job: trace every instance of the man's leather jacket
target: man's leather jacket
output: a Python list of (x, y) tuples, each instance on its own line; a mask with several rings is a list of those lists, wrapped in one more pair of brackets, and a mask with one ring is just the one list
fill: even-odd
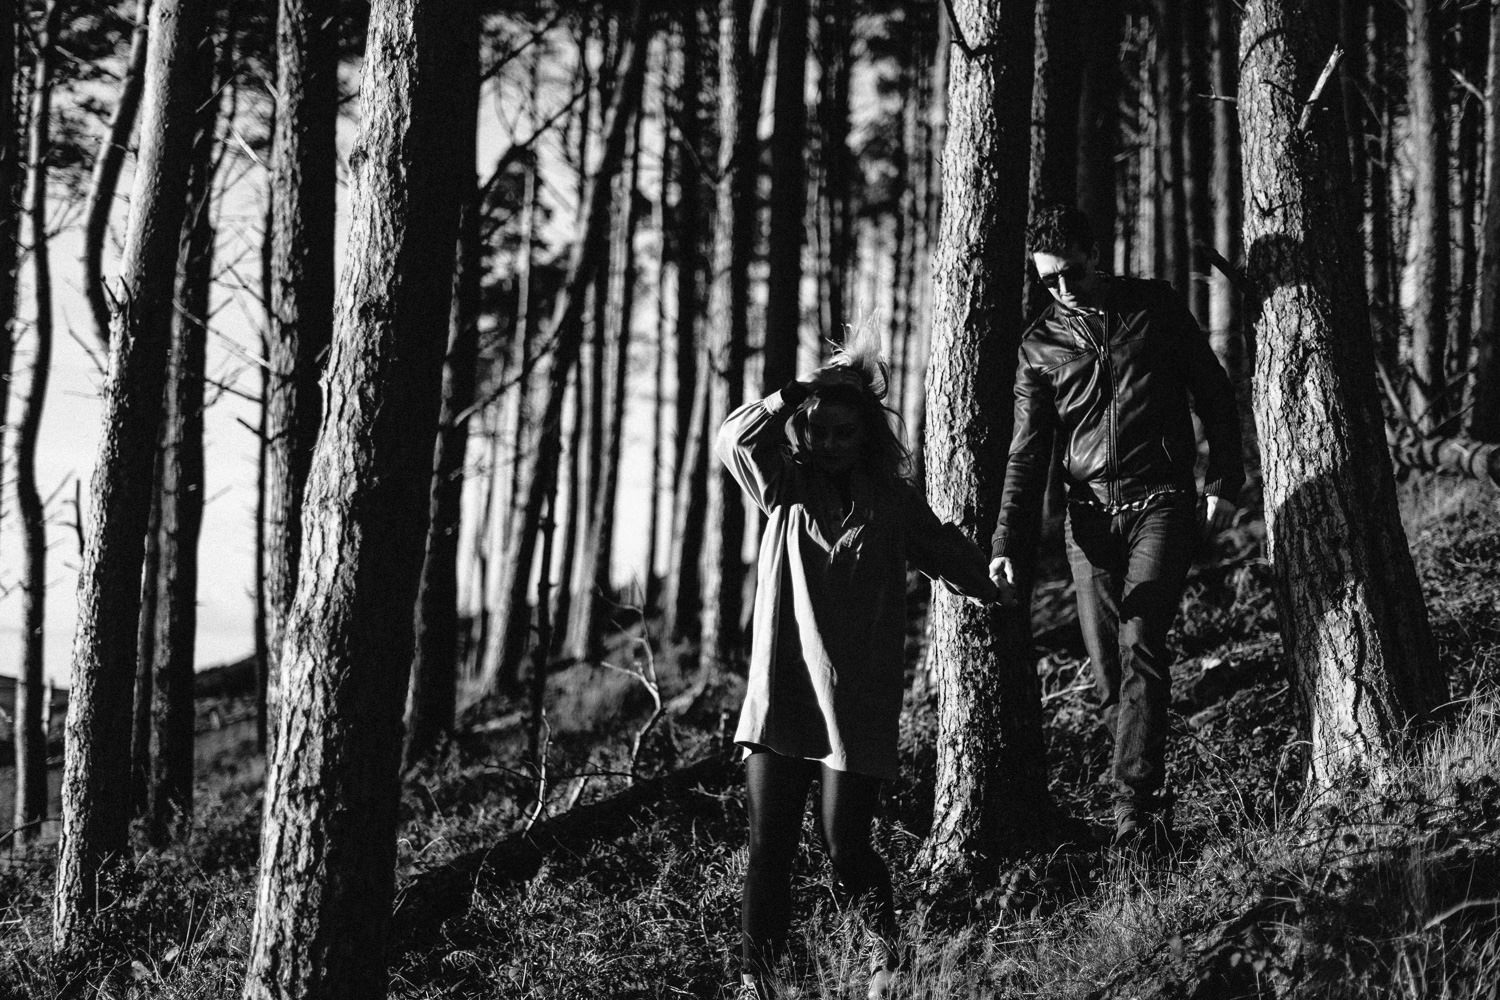
[(1053, 302), (1025, 333), (1018, 354), (1013, 435), (992, 555), (1025, 554), (1034, 543), (1042, 498), (1052, 458), (1054, 433), (1060, 434), (1063, 469), (1071, 497), (1091, 498), (1107, 506), (1129, 503), (1159, 492), (1195, 489), (1195, 464), (1199, 450), (1190, 413), (1200, 416), (1208, 446), (1208, 464), (1203, 491), (1236, 502), (1243, 480), (1239, 421), (1232, 384), (1186, 306), (1167, 282), (1102, 276), (1100, 311), (1071, 310)]

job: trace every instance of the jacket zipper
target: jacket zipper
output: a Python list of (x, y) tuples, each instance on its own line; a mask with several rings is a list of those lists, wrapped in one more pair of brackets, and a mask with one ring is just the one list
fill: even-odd
[(1076, 320), (1081, 326), (1086, 340), (1095, 346), (1100, 365), (1108, 375), (1110, 383), (1110, 397), (1107, 412), (1106, 449), (1107, 492), (1111, 506), (1120, 501), (1118, 481), (1116, 446), (1117, 403), (1117, 388), (1111, 353), (1108, 349), (1109, 315), (1108, 311), (1101, 311), (1101, 330), (1099, 339), (1095, 340), (1086, 316), (1079, 316)]

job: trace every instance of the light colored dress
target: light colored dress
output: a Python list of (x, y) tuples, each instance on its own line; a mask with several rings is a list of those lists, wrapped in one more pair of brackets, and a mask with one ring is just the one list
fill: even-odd
[(802, 395), (789, 389), (743, 406), (729, 416), (716, 437), (716, 452), (738, 483), (768, 518), (759, 551), (750, 670), (735, 742), (747, 748), (763, 747), (788, 756), (817, 760), (831, 768), (889, 779), (898, 775), (898, 726), (904, 686), (906, 564), (963, 595), (979, 597), (990, 592), (985, 554), (955, 526), (939, 522), (920, 492), (905, 483), (882, 484), (857, 470), (850, 473), (848, 508), (830, 477), (811, 465), (792, 459), (786, 425)]

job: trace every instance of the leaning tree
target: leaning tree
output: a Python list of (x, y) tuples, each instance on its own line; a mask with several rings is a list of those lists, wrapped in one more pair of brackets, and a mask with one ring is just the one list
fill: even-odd
[(152, 467), (156, 450), (172, 324), (178, 243), (187, 200), (187, 163), (197, 126), (196, 109), (209, 99), (209, 81), (188, 52), (208, 36), (214, 4), (157, 0), (151, 11), (138, 156), (102, 408), (102, 432), (91, 485), (83, 563), (80, 572), (62, 794), (62, 823), (53, 913), (54, 950), (66, 958), (87, 948), (93, 913), (108, 902), (97, 886), (100, 869), (126, 851), (129, 817), (129, 743), (144, 539), (151, 503), (152, 477), (139, 472)]
[(1318, 0), (1254, 0), (1246, 5), (1240, 39), (1239, 115), (1244, 149), (1244, 233), (1251, 281), (1259, 300), (1253, 402), (1261, 444), (1267, 533), (1283, 642), (1310, 729), (1314, 786), (1326, 786), (1351, 771), (1378, 770), (1399, 752), (1409, 723), (1442, 701), (1445, 686), (1435, 656), (1417, 575), (1402, 528), (1376, 382), (1372, 335), (1362, 280), (1362, 259), (1347, 177), (1343, 118), (1336, 103), (1322, 99), (1336, 36), (1336, 9)]
[(464, 102), (452, 99), (453, 71), (462, 62), (477, 22), (468, 3), (455, 0), (380, 0), (372, 6), (362, 95), (362, 135), (353, 152), (352, 216), (328, 366), (326, 411), (309, 471), (303, 507), (303, 540), (296, 595), (283, 628), (281, 706), (267, 770), (261, 858), (244, 996), (384, 997), (388, 983), (384, 955), (394, 884), (402, 713), (413, 651), (413, 608), (422, 561), (461, 193), (472, 162), (455, 119)]

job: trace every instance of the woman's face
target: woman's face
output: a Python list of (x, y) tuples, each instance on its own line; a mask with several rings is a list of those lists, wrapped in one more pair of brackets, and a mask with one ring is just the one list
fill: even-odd
[(833, 402), (815, 398), (807, 410), (808, 442), (814, 462), (827, 472), (844, 472), (853, 466), (859, 458), (864, 442), (865, 430), (861, 416), (855, 407), (847, 403)]

